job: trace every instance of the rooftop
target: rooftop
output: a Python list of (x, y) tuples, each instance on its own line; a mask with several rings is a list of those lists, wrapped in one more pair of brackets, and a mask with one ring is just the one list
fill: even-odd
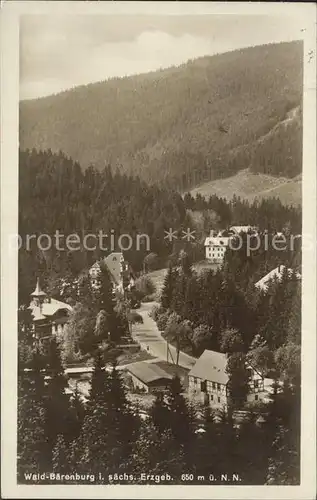
[(189, 376), (197, 377), (201, 379), (226, 385), (228, 381), (228, 376), (226, 372), (227, 358), (225, 354), (214, 351), (209, 350), (205, 350), (189, 373)]
[(31, 295), (31, 296), (36, 297), (46, 297), (47, 294), (43, 291), (42, 290), (40, 285), (39, 278), (37, 280), (36, 287), (34, 291)]
[(53, 316), (57, 311), (61, 310), (65, 310), (72, 311), (72, 307), (68, 304), (55, 299), (51, 299), (50, 302), (43, 302), (42, 306), (30, 305), (28, 309), (31, 309), (33, 316), (33, 321), (37, 321), (49, 317)]
[(235, 232), (238, 233), (244, 232), (246, 233), (250, 231), (255, 231), (258, 229), (254, 226), (248, 225), (243, 225), (241, 226), (232, 226), (231, 225), (230, 230)]
[[(255, 283), (255, 287), (259, 289), (266, 290), (267, 290), (268, 286), (271, 281), (276, 280), (280, 281), (286, 269), (284, 265), (280, 265), (271, 271), (257, 282)], [(301, 276), (299, 273), (295, 273), (296, 278), (300, 280)], [(294, 271), (290, 268), (287, 270), (289, 274), (290, 276)]]
[(133, 363), (126, 367), (128, 372), (129, 372), (141, 381), (146, 384), (162, 379), (172, 379), (173, 377), (157, 365), (153, 363), (148, 363), (140, 361), (142, 362)]
[(231, 238), (229, 237), (216, 237), (210, 236), (205, 238), (205, 246), (228, 246), (229, 242)]

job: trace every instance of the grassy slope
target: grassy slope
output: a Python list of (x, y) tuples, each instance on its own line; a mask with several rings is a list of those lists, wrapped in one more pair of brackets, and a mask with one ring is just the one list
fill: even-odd
[[(20, 147), (61, 150), (86, 167), (92, 163), (101, 169), (106, 161), (121, 165), (123, 170), (138, 174), (147, 181), (154, 182), (177, 177), (177, 188), (199, 185), (205, 180), (231, 175), (251, 163), (259, 139), (267, 136), (274, 127), (287, 118), (287, 113), (300, 105), (302, 80), (302, 42), (293, 42), (245, 49), (195, 60), (176, 68), (83, 86), (51, 97), (20, 103)], [(280, 152), (282, 168), (289, 141), (293, 141), (294, 130), (285, 134), (286, 147)], [(269, 153), (262, 142), (259, 161)], [(272, 152), (272, 139), (267, 144)], [(227, 132), (221, 131), (222, 126)]]
[(207, 197), (213, 194), (223, 198), (231, 199), (235, 195), (247, 200), (252, 201), (256, 198), (260, 200), (264, 198), (277, 197), (281, 199), (282, 203), (296, 205), (301, 204), (301, 176), (298, 176), (293, 179), (289, 179), (282, 177), (275, 177), (260, 173), (255, 174), (246, 169), (235, 175), (230, 177), (209, 182), (201, 185), (191, 191), (194, 195), (198, 193)]

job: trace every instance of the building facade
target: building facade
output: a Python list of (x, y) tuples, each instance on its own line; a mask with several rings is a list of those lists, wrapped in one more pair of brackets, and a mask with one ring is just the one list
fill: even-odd
[(173, 377), (161, 368), (153, 363), (141, 362), (137, 362), (133, 363), (127, 367), (126, 372), (132, 384), (133, 389), (141, 391), (147, 393), (164, 392), (169, 386)]
[(225, 254), (230, 242), (230, 237), (221, 236), (210, 236), (205, 239), (205, 256), (208, 261), (215, 263), (222, 263), (224, 260)]

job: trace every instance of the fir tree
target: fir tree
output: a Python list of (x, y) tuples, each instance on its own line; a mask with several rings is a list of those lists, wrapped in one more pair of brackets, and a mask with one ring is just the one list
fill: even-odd
[(19, 481), (25, 480), (24, 473), (36, 473), (46, 470), (50, 463), (50, 450), (48, 446), (46, 437), (45, 414), (45, 409), (43, 404), (45, 395), (44, 380), (44, 375), (42, 371), (42, 361), (39, 352), (35, 351), (33, 354), (28, 371), (20, 370), (18, 378), (18, 438), (17, 461), (18, 477)]
[(80, 396), (77, 386), (70, 401), (70, 409), (68, 413), (68, 417), (66, 427), (67, 442), (70, 443), (75, 440), (79, 438), (81, 431), (85, 415), (85, 408)]
[(46, 415), (46, 433), (51, 449), (55, 446), (58, 435), (62, 435), (67, 440), (66, 431), (67, 433), (67, 421), (69, 417), (69, 399), (65, 392), (66, 387), (68, 386), (63, 367), (62, 366), (59, 346), (55, 337), (53, 337), (50, 342), (48, 356), (47, 369), (48, 379), (45, 393), (46, 393), (45, 401)]
[(194, 423), (192, 418), (192, 414), (186, 401), (182, 393), (183, 392), (180, 380), (178, 377), (174, 377), (169, 388), (167, 396), (167, 402), (170, 415), (170, 429), (173, 436), (178, 447), (184, 450), (186, 457), (190, 461), (189, 457), (191, 448), (195, 437), (194, 428)]
[(232, 354), (227, 361), (226, 372), (228, 375), (227, 389), (227, 393), (229, 401), (229, 405), (235, 408), (243, 407), (246, 401), (249, 390), (249, 382), (250, 376), (248, 370), (246, 366), (246, 360), (244, 354), (240, 352)]
[(53, 470), (60, 474), (64, 474), (70, 472), (70, 467), (69, 450), (62, 435), (58, 435), (52, 454), (52, 462)]
[(173, 295), (173, 291), (175, 286), (176, 272), (174, 268), (170, 265), (167, 273), (165, 277), (163, 286), (161, 294), (161, 306), (165, 309), (170, 309), (171, 307)]
[(169, 426), (170, 416), (169, 409), (164, 399), (164, 393), (158, 393), (150, 411), (150, 416), (152, 420), (154, 426), (157, 432), (161, 433), (170, 427)]

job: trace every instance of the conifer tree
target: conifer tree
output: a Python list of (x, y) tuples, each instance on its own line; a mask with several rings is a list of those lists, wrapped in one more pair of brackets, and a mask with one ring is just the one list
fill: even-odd
[(134, 416), (126, 396), (124, 385), (119, 372), (116, 368), (116, 364), (114, 362), (110, 378), (110, 409), (112, 417), (111, 438), (113, 442), (113, 459), (114, 467), (124, 467), (124, 464), (129, 462), (133, 447), (138, 434), (139, 419), (135, 415)]
[(96, 289), (94, 295), (94, 302), (97, 314), (102, 310), (104, 314), (103, 328), (98, 333), (98, 338), (100, 342), (103, 339), (109, 340), (116, 343), (122, 333), (122, 326), (115, 310), (116, 304), (114, 293), (109, 271), (107, 267), (104, 263), (100, 263), (100, 269), (97, 280)]
[(66, 431), (67, 433), (67, 421), (69, 417), (69, 400), (64, 389), (68, 386), (61, 361), (60, 350), (56, 337), (53, 337), (50, 341), (48, 352), (47, 365), (46, 371), (49, 377), (47, 382), (45, 402), (46, 416), (46, 435), (51, 448), (52, 450), (56, 443), (58, 435), (62, 435), (67, 440)]
[(19, 370), (18, 379), (18, 440), (17, 459), (18, 477), (20, 482), (24, 480), (24, 473), (36, 473), (46, 470), (50, 464), (50, 450), (47, 444), (45, 420), (45, 409), (43, 404), (45, 395), (44, 380), (44, 375), (42, 371), (42, 360), (38, 350), (35, 350), (27, 372), (25, 369)]
[(78, 443), (81, 450), (81, 457), (73, 457), (74, 462), (76, 458), (79, 462), (79, 467), (91, 473), (95, 473), (100, 470), (101, 464), (105, 473), (112, 464), (111, 460), (112, 450), (109, 445), (108, 435), (111, 424), (110, 406), (108, 401), (110, 388), (109, 376), (104, 367), (101, 354), (97, 350), (94, 363), (94, 370), (92, 376), (90, 392), (86, 413)]
[(195, 437), (194, 428), (194, 423), (190, 409), (182, 393), (183, 391), (179, 377), (177, 376), (173, 378), (167, 394), (167, 402), (170, 415), (170, 429), (173, 436), (178, 447), (183, 449), (188, 460), (189, 458), (190, 451)]
[(171, 307), (173, 295), (173, 291), (175, 286), (175, 282), (177, 274), (174, 268), (170, 265), (167, 273), (165, 277), (163, 286), (161, 294), (161, 306), (165, 309), (170, 309)]
[(220, 445), (218, 438), (217, 425), (215, 421), (215, 416), (208, 404), (204, 404), (201, 426), (196, 440), (195, 453), (195, 460), (197, 474), (207, 476), (212, 471), (213, 474), (217, 474), (217, 465)]
[(71, 469), (70, 459), (69, 454), (69, 449), (65, 442), (63, 435), (58, 435), (55, 445), (52, 452), (52, 462), (53, 470), (58, 473), (63, 474), (68, 473)]
[(73, 396), (71, 397), (70, 404), (66, 426), (66, 431), (68, 445), (69, 444), (80, 437), (81, 431), (85, 415), (85, 408), (80, 396), (77, 386), (76, 387)]
[(147, 421), (141, 427), (140, 434), (136, 442), (133, 454), (131, 458), (131, 469), (137, 478), (145, 470), (150, 474), (164, 474), (168, 473), (173, 479), (173, 484), (179, 484), (181, 476), (185, 469), (186, 465), (183, 451), (176, 442), (170, 430), (166, 430), (161, 433), (154, 427), (152, 423)]
[(240, 352), (236, 352), (229, 356), (227, 361), (226, 372), (228, 374), (227, 391), (229, 405), (235, 408), (243, 407), (246, 401), (249, 390), (249, 382), (250, 376), (246, 366), (246, 362), (245, 355)]
[(157, 432), (161, 433), (170, 427), (169, 426), (170, 416), (169, 409), (164, 399), (164, 393), (158, 393), (150, 411), (150, 415), (154, 426)]
[(180, 271), (176, 278), (175, 285), (172, 298), (171, 307), (172, 310), (182, 317), (184, 317), (185, 307), (186, 293), (188, 276), (184, 272)]
[(292, 387), (286, 382), (283, 386), (276, 382), (268, 409), (269, 409), (266, 428), (267, 438), (272, 444), (270, 451), (268, 470), (266, 484), (291, 485), (300, 484), (300, 387), (296, 385)]

